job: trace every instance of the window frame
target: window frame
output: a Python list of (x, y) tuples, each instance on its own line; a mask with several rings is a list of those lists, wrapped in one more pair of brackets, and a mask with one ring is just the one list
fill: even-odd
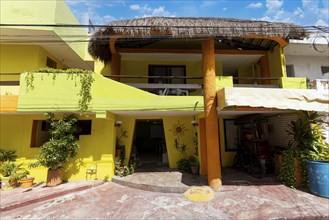
[[(234, 124), (235, 120), (236, 119), (223, 119), (224, 131), (225, 147), (225, 152), (236, 152), (239, 148), (239, 143), (235, 143), (237, 144), (234, 146), (228, 146), (228, 141), (229, 137), (232, 137), (232, 135), (229, 135), (228, 132), (228, 122), (233, 122), (233, 125), (237, 128), (234, 128), (238, 131), (240, 127)], [(239, 133), (240, 132), (236, 132), (236, 138), (234, 134), (233, 137), (233, 142), (234, 144), (234, 139), (235, 137), (238, 142), (239, 140)]]

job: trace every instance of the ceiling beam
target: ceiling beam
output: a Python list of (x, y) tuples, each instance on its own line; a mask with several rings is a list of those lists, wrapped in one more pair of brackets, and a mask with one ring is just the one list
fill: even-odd
[[(201, 49), (162, 49), (134, 48), (118, 48), (115, 50), (119, 53), (158, 53), (177, 54), (202, 54), (202, 53)], [(241, 55), (266, 55), (268, 51), (256, 50), (215, 50), (215, 54), (222, 54)]]

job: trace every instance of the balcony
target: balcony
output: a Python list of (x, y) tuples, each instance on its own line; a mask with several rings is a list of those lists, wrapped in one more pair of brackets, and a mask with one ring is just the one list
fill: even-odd
[[(106, 76), (107, 78), (114, 79), (124, 79), (124, 84), (149, 92), (157, 95), (168, 96), (198, 96), (203, 95), (203, 90), (202, 77), (194, 77), (172, 76), (151, 76), (129, 75), (116, 75), (114, 76)], [(307, 89), (307, 82), (306, 78), (275, 77), (269, 77), (265, 78), (257, 77), (243, 77), (221, 76), (216, 76), (216, 88), (231, 87), (263, 88), (277, 88), (300, 89)], [(166, 80), (170, 79), (172, 80), (179, 79), (179, 80), (183, 79), (189, 81), (198, 82), (196, 83), (162, 83), (161, 84), (161, 79)], [(160, 83), (143, 83), (150, 79), (157, 79)], [(140, 79), (143, 79), (143, 82), (140, 82)]]

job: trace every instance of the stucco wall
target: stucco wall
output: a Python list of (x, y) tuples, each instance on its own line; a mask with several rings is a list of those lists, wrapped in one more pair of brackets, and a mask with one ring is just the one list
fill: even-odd
[(329, 66), (329, 60), (327, 56), (295, 56), (290, 55), (286, 56), (286, 64), (289, 65), (293, 65), (294, 69), (295, 77), (306, 77), (310, 79), (310, 80), (319, 79), (327, 79), (329, 78), (329, 74), (325, 74), (323, 75), (321, 71), (321, 66)]
[[(86, 179), (86, 170), (91, 167), (97, 167), (97, 178), (102, 180), (106, 176), (112, 177), (114, 169), (114, 161), (113, 156), (115, 147), (114, 146), (114, 118), (98, 119), (91, 115), (86, 115), (84, 116), (80, 116), (79, 119), (92, 119), (92, 130), (91, 135), (81, 135), (79, 139), (80, 147), (78, 151), (78, 156), (70, 161), (69, 165), (65, 166), (65, 178), (73, 180), (82, 180)], [(39, 148), (30, 148), (33, 120), (44, 120), (43, 114), (15, 115), (1, 115), (0, 117), (0, 147), (3, 148), (15, 150), (18, 157), (18, 162), (23, 162), (25, 166), (34, 161), (35, 161), (35, 156), (38, 152)], [(46, 181), (47, 168), (42, 167), (31, 169), (30, 175), (36, 177), (36, 181)]]

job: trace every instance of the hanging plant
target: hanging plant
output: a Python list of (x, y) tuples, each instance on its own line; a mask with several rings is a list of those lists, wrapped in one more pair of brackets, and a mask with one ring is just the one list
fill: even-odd
[[(86, 70), (76, 69), (68, 69), (64, 70), (60, 69), (44, 68), (39, 69), (33, 72), (28, 72), (25, 78), (26, 86), (26, 90), (27, 92), (31, 91), (35, 88), (34, 83), (34, 73), (44, 73), (53, 74), (52, 77), (53, 83), (55, 83), (57, 74), (61, 73), (65, 73), (68, 75), (68, 79), (75, 80), (78, 76), (80, 79), (80, 85), (81, 83), (80, 89), (78, 94), (80, 98), (78, 104), (78, 108), (81, 112), (85, 112), (87, 111), (92, 99), (91, 90), (92, 83), (94, 82), (94, 78), (93, 76), (94, 72)], [(76, 81), (75, 82), (75, 86), (77, 86)]]

